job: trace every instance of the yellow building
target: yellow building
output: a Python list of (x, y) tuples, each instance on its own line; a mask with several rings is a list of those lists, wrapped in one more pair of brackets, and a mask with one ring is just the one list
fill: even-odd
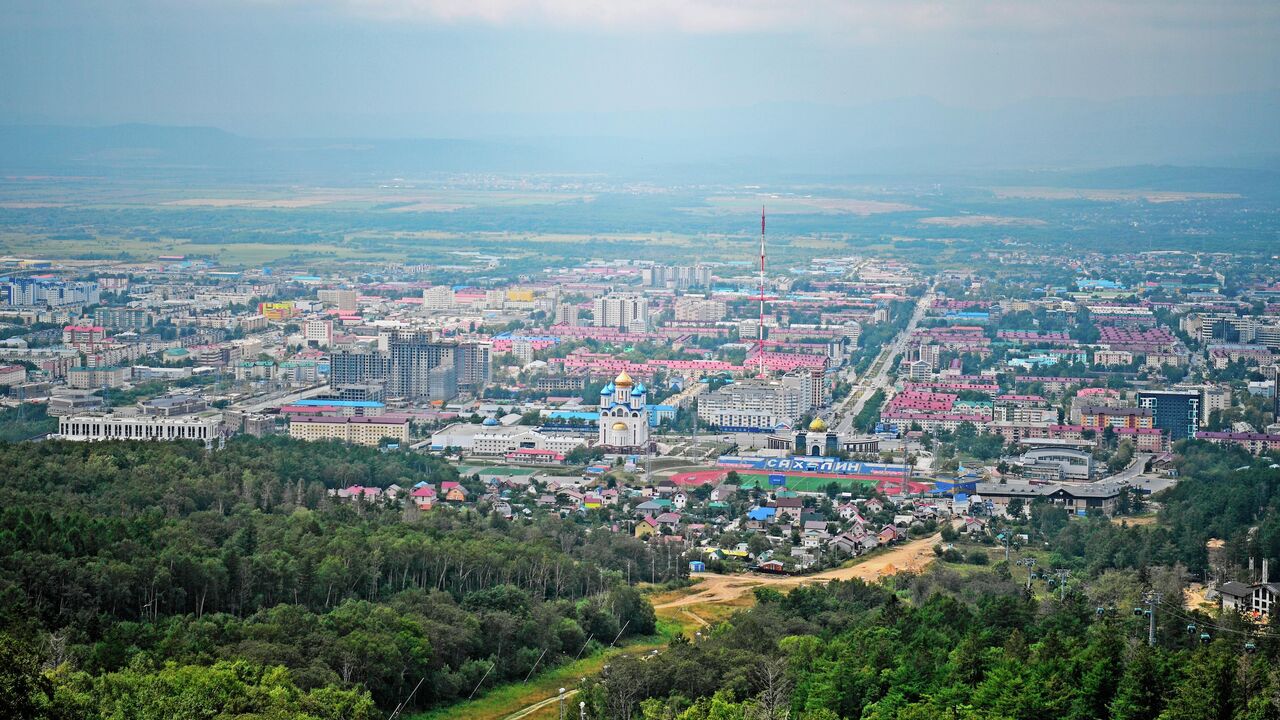
[(635, 524), (634, 537), (642, 539), (657, 534), (657, 522), (651, 517), (647, 516)]
[(377, 446), (383, 438), (388, 438), (403, 444), (409, 441), (409, 420), (403, 417), (387, 416), (316, 416), (294, 418), (289, 423), (289, 437), (308, 441), (325, 440), (336, 440), (364, 446)]
[(506, 293), (506, 300), (512, 302), (533, 302), (534, 298), (534, 293), (532, 290), (522, 289), (509, 289)]
[(298, 314), (294, 302), (290, 301), (281, 301), (279, 302), (262, 302), (259, 306), (259, 313), (269, 321), (276, 322), (282, 322), (291, 318)]
[(1149, 429), (1154, 427), (1152, 411), (1148, 408), (1120, 407), (1085, 407), (1080, 409), (1081, 417), (1081, 425), (1086, 429), (1091, 429), (1099, 432), (1108, 427), (1115, 429)]

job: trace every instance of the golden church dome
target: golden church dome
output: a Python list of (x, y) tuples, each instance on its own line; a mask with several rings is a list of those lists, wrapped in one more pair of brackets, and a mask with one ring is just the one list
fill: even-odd
[(617, 387), (631, 387), (633, 384), (633, 379), (623, 370), (615, 379), (613, 384)]
[(613, 431), (626, 431), (628, 428), (627, 424), (623, 422), (615, 422), (612, 426)]
[(827, 423), (819, 417), (815, 417), (810, 423), (808, 427), (809, 431), (814, 432), (825, 432), (829, 429)]

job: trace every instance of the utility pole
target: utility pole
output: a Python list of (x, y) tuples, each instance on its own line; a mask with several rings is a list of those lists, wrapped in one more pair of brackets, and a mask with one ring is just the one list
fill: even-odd
[(1028, 568), (1028, 573), (1026, 583), (1026, 588), (1029, 592), (1032, 586), (1032, 576), (1034, 571), (1032, 569), (1036, 564), (1036, 559), (1032, 557), (1030, 558), (1023, 558), (1016, 561), (1016, 564), (1020, 566), (1024, 566)]
[(1148, 637), (1148, 642), (1149, 646), (1154, 647), (1156, 643), (1156, 617), (1157, 607), (1162, 598), (1162, 593), (1153, 592), (1148, 595), (1147, 599), (1149, 620)]
[(1065, 593), (1066, 581), (1070, 574), (1070, 569), (1059, 568), (1054, 571), (1058, 581), (1060, 597), (1060, 601), (1065, 601)]

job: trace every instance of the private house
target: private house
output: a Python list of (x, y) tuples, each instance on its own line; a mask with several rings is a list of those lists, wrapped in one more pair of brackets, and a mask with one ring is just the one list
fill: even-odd
[(459, 482), (447, 481), (441, 483), (441, 491), (443, 494), (443, 499), (447, 502), (461, 503), (466, 501), (468, 497), (468, 492)]
[(670, 501), (663, 499), (651, 499), (641, 503), (634, 508), (633, 512), (639, 515), (643, 515), (659, 514), (666, 511), (671, 504)]
[(760, 563), (757, 566), (757, 570), (761, 572), (777, 574), (785, 574), (785, 565), (780, 561), (771, 559)]
[(756, 507), (747, 512), (746, 529), (762, 530), (772, 523), (777, 515), (777, 509), (772, 507)]
[(340, 499), (349, 499), (354, 500), (363, 499), (372, 501), (382, 496), (383, 492), (381, 489), (374, 487), (366, 487), (358, 485), (353, 485), (348, 487), (330, 491), (330, 493)]
[(658, 522), (651, 516), (647, 515), (636, 523), (634, 530), (634, 537), (642, 539), (658, 534)]
[(876, 536), (879, 544), (890, 544), (902, 537), (904, 537), (906, 533), (891, 525), (885, 525)]
[(428, 484), (423, 483), (413, 489), (410, 494), (411, 501), (421, 510), (429, 510), (433, 507), (437, 500), (437, 494), (435, 488)]
[(663, 512), (654, 519), (659, 527), (667, 527), (673, 530), (678, 526), (681, 521), (681, 514), (674, 512)]
[(803, 500), (798, 497), (780, 497), (773, 503), (780, 521), (797, 522), (803, 510)]

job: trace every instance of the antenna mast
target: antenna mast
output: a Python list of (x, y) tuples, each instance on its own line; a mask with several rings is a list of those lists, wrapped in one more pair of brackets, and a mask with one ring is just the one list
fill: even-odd
[(765, 239), (766, 221), (765, 208), (762, 204), (761, 225), (759, 282), (759, 311), (757, 352), (759, 367), (759, 374), (762, 378), (766, 376), (764, 351), (764, 323), (765, 301), (765, 266), (766, 260)]

